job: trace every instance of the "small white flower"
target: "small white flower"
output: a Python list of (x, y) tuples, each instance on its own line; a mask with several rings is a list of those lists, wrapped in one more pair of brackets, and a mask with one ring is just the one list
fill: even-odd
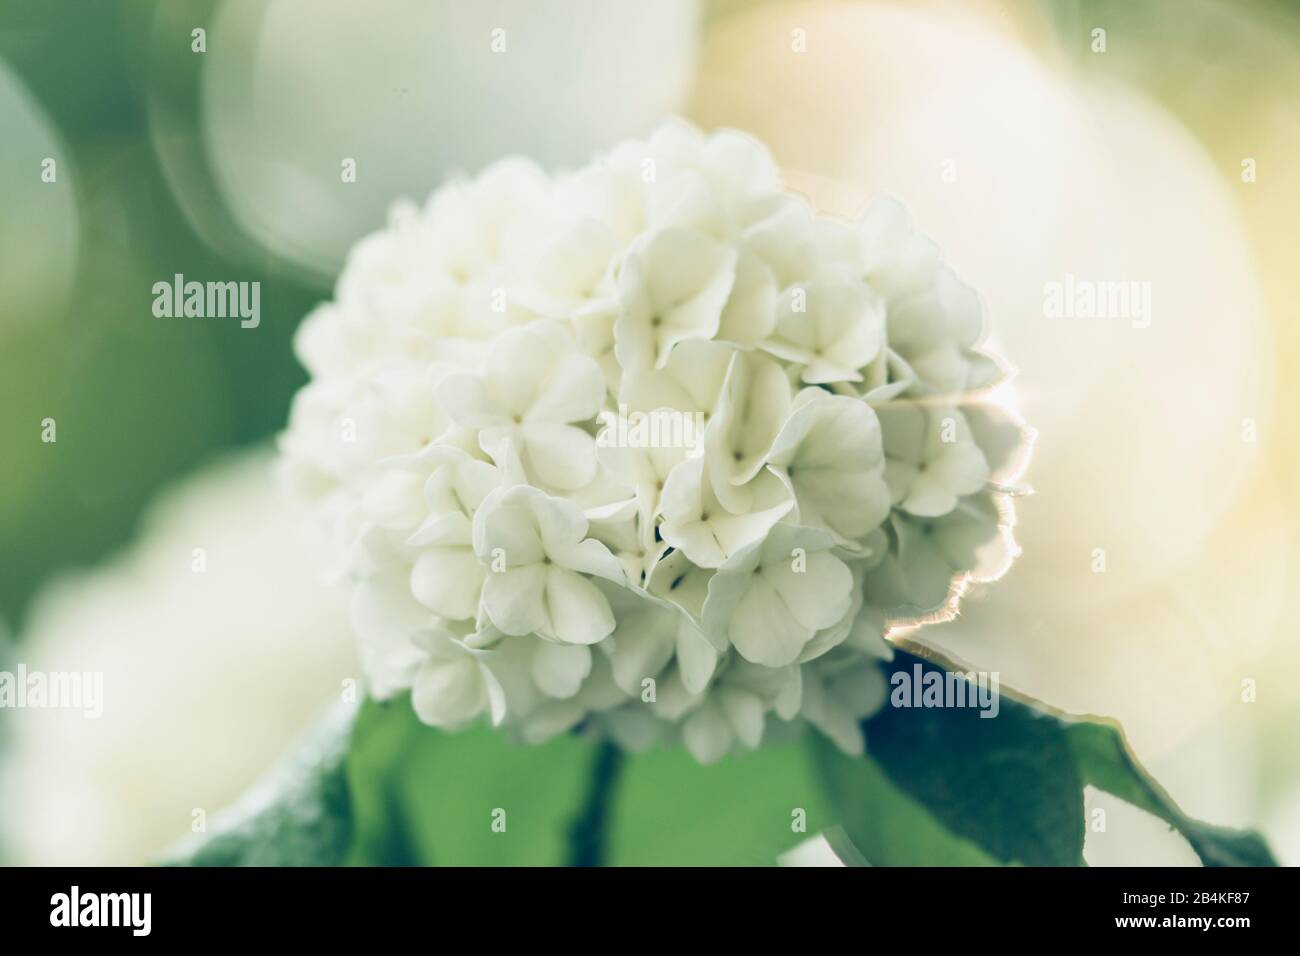
[(860, 370), (876, 358), (885, 342), (885, 311), (883, 301), (845, 265), (823, 269), (807, 282), (787, 289), (778, 302), (775, 330), (763, 347), (780, 358), (803, 366), (799, 375), (806, 384), (862, 381)]
[(895, 202), (879, 202), (855, 225), (826, 217), (782, 189), (773, 159), (753, 138), (730, 130), (710, 135), (673, 121), (643, 140), (621, 143), (588, 167), (551, 179), (527, 161), (502, 161), (475, 179), (444, 185), (423, 208), (400, 206), (387, 229), (357, 245), (339, 282), (337, 300), (313, 312), (296, 342), (312, 380), (298, 396), (281, 446), (289, 485), (318, 511), (353, 582), (352, 618), (372, 695), (407, 694), (424, 722), (449, 728), (484, 719), (531, 743), (580, 728), (632, 748), (677, 743), (706, 763), (813, 726), (850, 752), (862, 750), (861, 722), (882, 703), (879, 663), (890, 656), (887, 629), (945, 605), (966, 577), (1000, 574), (1010, 553), (998, 481), (1020, 432), (985, 414), (972, 393), (1001, 375), (995, 360), (979, 351), (984, 312)]
[(410, 576), (411, 591), (419, 602), (446, 619), (462, 619), (475, 617), (486, 570), (473, 550), (472, 519), (483, 501), (500, 482), (498, 470), (454, 447), (434, 446), (420, 460), (435, 466), (423, 484), (423, 498), (427, 517), (406, 542), (418, 550)]
[(693, 562), (703, 568), (716, 568), (742, 550), (761, 541), (793, 506), (793, 498), (775, 475), (766, 470), (756, 476), (745, 486), (747, 510), (738, 512), (729, 511), (718, 498), (714, 490), (717, 484), (708, 478), (704, 459), (696, 456), (673, 469), (664, 487), (661, 508), (664, 522), (659, 529), (664, 541), (683, 552)]
[(484, 368), (479, 373), (455, 373), (440, 380), (436, 390), (437, 399), (448, 416), (460, 427), (479, 430), (483, 447), (497, 458), (518, 453), (527, 471), (546, 485), (571, 491), (588, 483), (595, 475), (593, 437), (572, 423), (593, 420), (601, 408), (605, 397), (605, 380), (596, 361), (578, 351), (570, 333), (557, 323), (539, 322), (505, 331), (496, 342)]
[(624, 261), (620, 282), (621, 310), (614, 326), (617, 358), (625, 369), (664, 368), (674, 346), (683, 341), (712, 339), (718, 331), (722, 313), (735, 280), (736, 252), (698, 232), (680, 228), (670, 228), (651, 235), (642, 247), (630, 253)]
[(503, 689), (486, 664), (491, 653), (472, 647), (444, 627), (417, 632), (412, 641), (424, 654), (414, 673), (411, 691), (412, 705), (421, 720), (433, 726), (452, 728), (465, 725), (484, 712), (490, 713), (493, 723), (499, 723), (504, 717), (506, 703)]
[(618, 248), (616, 240), (610, 228), (595, 219), (583, 218), (561, 229), (558, 234), (544, 243), (535, 260), (528, 262), (522, 271), (525, 277), (517, 294), (523, 305), (539, 315), (578, 323), (599, 317), (608, 317), (611, 323), (616, 313), (616, 290), (612, 270)]
[(616, 615), (617, 625), (609, 640), (600, 644), (609, 657), (614, 680), (625, 693), (633, 696), (640, 695), (644, 681), (659, 677), (671, 662), (676, 661), (682, 685), (693, 694), (702, 693), (717, 667), (719, 653), (687, 615), (669, 603), (628, 589), (604, 587)]
[(885, 461), (879, 421), (870, 406), (859, 400), (831, 395), (819, 389), (805, 389), (796, 396), (793, 410), (774, 441), (768, 462), (783, 475), (794, 492), (800, 524), (829, 529), (839, 545), (855, 544), (885, 519), (889, 512), (890, 492), (884, 481)]
[(908, 513), (922, 517), (936, 517), (947, 513), (956, 506), (958, 498), (982, 490), (989, 477), (989, 468), (983, 453), (974, 440), (964, 416), (955, 409), (925, 409), (918, 405), (904, 404), (877, 410), (885, 429), (885, 478), (894, 504)]
[(491, 493), (481, 506), (473, 521), (474, 549), (480, 561), (490, 569), (483, 586), (483, 611), (495, 626), (508, 636), (534, 633), (549, 640), (582, 645), (597, 643), (614, 631), (614, 619), (608, 601), (587, 575), (594, 575), (622, 583), (622, 568), (605, 545), (587, 536), (588, 522), (577, 507), (568, 500), (552, 497), (535, 488), (521, 485)]
[(620, 401), (632, 410), (646, 411), (658, 408), (671, 408), (683, 414), (699, 413), (707, 419), (713, 412), (736, 351), (720, 341), (691, 341), (680, 343), (673, 351), (663, 369), (648, 369), (626, 372), (619, 394)]
[(760, 486), (752, 484), (761, 474), (792, 401), (790, 380), (780, 364), (758, 352), (735, 352), (723, 388), (704, 436), (705, 454), (713, 493), (731, 512), (742, 513), (752, 510), (751, 497)]
[(729, 558), (711, 579), (703, 611), (704, 630), (725, 637), (747, 661), (777, 668), (794, 662), (819, 630), (835, 625), (847, 613), (852, 601), (853, 577), (847, 565), (830, 552), (832, 541), (828, 533), (778, 524), (762, 542), (755, 543)]

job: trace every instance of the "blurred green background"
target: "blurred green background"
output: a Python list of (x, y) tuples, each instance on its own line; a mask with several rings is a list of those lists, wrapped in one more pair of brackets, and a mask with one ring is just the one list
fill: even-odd
[[(58, 568), (92, 562), (129, 536), (146, 502), (159, 487), (222, 448), (262, 439), (283, 426), (290, 397), (305, 378), (290, 352), (290, 335), (301, 316), (328, 288), (304, 284), (251, 244), (235, 260), (205, 244), (183, 211), (150, 137), (150, 90), (159, 85), (169, 98), (198, 90), (191, 71), (199, 60), (160, 64), (152, 52), (169, 41), (188, 54), (191, 26), (153, 19), (154, 4), (9, 0), (0, 7), (0, 77), (7, 103), (26, 96), (55, 139), (13, 136), (15, 120), (0, 113), (4, 125), (0, 316), (0, 420), (4, 494), (0, 502), (0, 608), (15, 628), (39, 584)], [(261, 280), (262, 322), (256, 331), (228, 321), (155, 319), (151, 284), (177, 273), (196, 279)], [(56, 159), (56, 183), (41, 183), (38, 172), (46, 155)], [(56, 420), (57, 442), (40, 442), (41, 421)], [(192, 22), (202, 24), (202, 4), (189, 4)], [(40, 234), (52, 224), (66, 230), (50, 241)]]

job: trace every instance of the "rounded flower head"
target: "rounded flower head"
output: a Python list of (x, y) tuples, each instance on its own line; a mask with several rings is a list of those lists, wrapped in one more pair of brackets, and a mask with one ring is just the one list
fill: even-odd
[(645, 141), (624, 142), (586, 168), (555, 178), (518, 159), (438, 190), (422, 210), (400, 206), (389, 228), (358, 243), (340, 279), (336, 301), (315, 311), (298, 334), (298, 352), (314, 377), (298, 397), (282, 445), (289, 484), (318, 511), (353, 587), (352, 619), (373, 696), (407, 693), (421, 720), (445, 728), (485, 719), (530, 742), (578, 728), (635, 747), (678, 742), (706, 763), (806, 723), (851, 752), (863, 746), (860, 722), (883, 703), (887, 627), (951, 605), (969, 576), (996, 574), (1008, 548), (1005, 433), (1019, 426), (981, 398), (1002, 367), (981, 350), (981, 306), (892, 200), (877, 203), (855, 224), (824, 218), (783, 188), (764, 147), (734, 130), (707, 136), (670, 122)]

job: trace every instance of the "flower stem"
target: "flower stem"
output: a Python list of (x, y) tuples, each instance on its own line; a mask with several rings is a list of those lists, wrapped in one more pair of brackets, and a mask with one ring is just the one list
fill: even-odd
[(581, 867), (602, 866), (605, 862), (613, 794), (624, 760), (623, 752), (613, 743), (607, 740), (601, 743), (594, 759), (583, 808), (570, 827), (570, 865)]

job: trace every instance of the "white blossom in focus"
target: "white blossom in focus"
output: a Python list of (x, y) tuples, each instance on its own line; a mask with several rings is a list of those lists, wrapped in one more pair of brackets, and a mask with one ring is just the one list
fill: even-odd
[(874, 204), (856, 224), (827, 218), (782, 189), (775, 164), (759, 142), (732, 130), (707, 136), (674, 121), (574, 172), (549, 177), (525, 160), (504, 160), (471, 181), (448, 182), (422, 208), (399, 206), (389, 227), (355, 246), (332, 301), (303, 323), (296, 346), (313, 379), (297, 397), (282, 447), (288, 485), (317, 512), (333, 543), (330, 557), (352, 583), (352, 619), (372, 694), (385, 699), (407, 691), (421, 720), (445, 728), (485, 719), (528, 742), (579, 728), (633, 748), (678, 742), (705, 763), (808, 724), (851, 753), (863, 749), (862, 724), (885, 700), (886, 629), (952, 605), (968, 578), (986, 576), (1009, 551), (1006, 434), (1019, 429), (985, 398), (1002, 366), (982, 350), (982, 307), (893, 200)]

